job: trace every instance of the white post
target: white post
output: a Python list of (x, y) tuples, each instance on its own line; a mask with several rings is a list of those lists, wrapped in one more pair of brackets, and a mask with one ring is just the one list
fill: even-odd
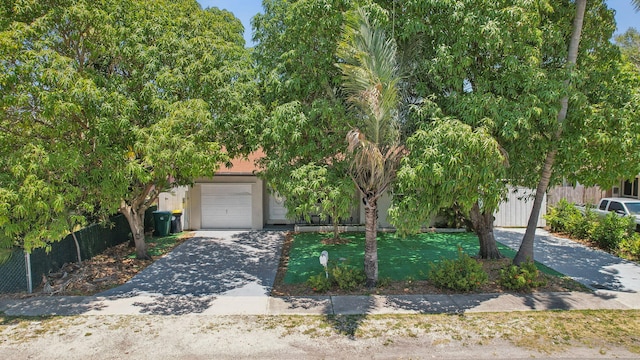
[(33, 288), (31, 272), (30, 255), (29, 253), (25, 252), (25, 263), (26, 273), (27, 287), (28, 293), (32, 293), (33, 292)]

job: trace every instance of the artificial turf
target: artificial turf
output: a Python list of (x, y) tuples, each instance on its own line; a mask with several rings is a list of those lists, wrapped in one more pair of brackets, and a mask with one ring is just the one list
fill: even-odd
[[(378, 233), (378, 252), (379, 278), (386, 278), (394, 280), (416, 279), (414, 280), (426, 279), (430, 264), (445, 259), (456, 259), (458, 255), (458, 245), (466, 253), (472, 256), (478, 254), (479, 246), (477, 235), (464, 231), (463, 233), (423, 233), (405, 237), (401, 237), (393, 233)], [(344, 233), (340, 236), (349, 241), (344, 244), (323, 244), (322, 240), (332, 236), (331, 234), (317, 233), (300, 233), (295, 235), (289, 253), (289, 260), (284, 282), (288, 284), (303, 283), (312, 275), (324, 273), (324, 269), (319, 262), (319, 257), (322, 251), (326, 250), (329, 255), (329, 264), (342, 262), (360, 267), (363, 262), (364, 254), (364, 233)], [(515, 257), (515, 251), (502, 244), (498, 243), (499, 251), (507, 257), (511, 258)], [(536, 262), (538, 269), (552, 275), (561, 275), (553, 270)]]

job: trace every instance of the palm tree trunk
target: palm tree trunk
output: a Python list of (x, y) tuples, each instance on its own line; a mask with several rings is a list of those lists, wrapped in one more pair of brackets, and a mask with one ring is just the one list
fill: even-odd
[(500, 252), (494, 237), (493, 228), (494, 217), (492, 212), (485, 211), (481, 211), (478, 201), (473, 206), (470, 212), (470, 218), (473, 229), (479, 240), (480, 249), (477, 257), (481, 259), (500, 259), (504, 257)]
[(377, 203), (376, 199), (371, 201), (367, 201), (365, 205), (365, 242), (364, 265), (364, 269), (366, 277), (366, 288), (373, 288), (377, 285), (378, 277), (377, 237)]
[[(557, 116), (558, 128), (554, 137), (554, 142), (546, 157), (543, 167), (541, 177), (537, 187), (532, 211), (528, 223), (526, 231), (519, 249), (514, 260), (514, 264), (519, 265), (528, 260), (534, 260), (534, 245), (535, 233), (544, 195), (545, 195), (550, 181), (557, 152), (556, 145), (562, 136), (563, 124), (566, 118), (568, 110), (568, 95), (561, 99), (561, 108)], [(568, 66), (572, 69), (577, 63), (578, 50), (580, 41), (586, 6), (586, 0), (576, 0), (576, 11), (568, 54)], [(565, 84), (568, 88), (570, 82), (566, 79)]]

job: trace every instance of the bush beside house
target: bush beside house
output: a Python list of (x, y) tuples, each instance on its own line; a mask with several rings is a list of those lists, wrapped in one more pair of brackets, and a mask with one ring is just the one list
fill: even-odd
[(606, 216), (601, 218), (587, 208), (584, 215), (571, 203), (563, 199), (545, 215), (550, 231), (558, 233), (565, 234), (575, 239), (587, 241), (606, 251), (632, 260), (636, 260), (640, 259), (640, 234), (634, 231), (636, 225), (634, 219), (630, 217), (622, 217), (614, 213), (610, 213)]

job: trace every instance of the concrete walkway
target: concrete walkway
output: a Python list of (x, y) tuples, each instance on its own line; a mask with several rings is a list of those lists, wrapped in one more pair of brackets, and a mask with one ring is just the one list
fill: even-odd
[[(178, 315), (194, 314), (211, 315), (352, 314), (400, 314), (490, 312), (547, 310), (626, 309), (640, 309), (640, 266), (617, 258), (601, 251), (590, 249), (568, 240), (556, 238), (541, 230), (536, 237), (536, 260), (594, 289), (594, 293), (571, 292), (567, 293), (439, 295), (349, 296), (273, 297), (268, 296), (274, 282), (284, 233), (272, 231), (219, 231), (214, 232), (197, 232), (193, 238), (178, 247), (169, 255), (157, 261), (124, 285), (94, 296), (80, 297), (41, 297), (28, 299), (0, 301), (0, 310), (8, 315), (90, 315), (135, 314)], [(496, 239), (516, 250), (522, 237), (522, 230), (496, 229)]]

